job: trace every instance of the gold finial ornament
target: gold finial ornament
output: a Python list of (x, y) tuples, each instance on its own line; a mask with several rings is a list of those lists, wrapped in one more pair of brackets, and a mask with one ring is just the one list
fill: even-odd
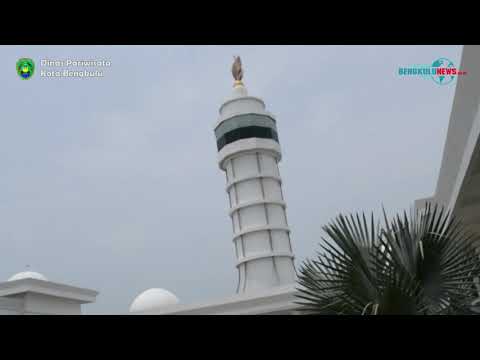
[(240, 56), (234, 56), (234, 61), (232, 67), (232, 74), (235, 80), (234, 85), (234, 87), (241, 86), (243, 86), (243, 81), (242, 83), (243, 75), (243, 71)]

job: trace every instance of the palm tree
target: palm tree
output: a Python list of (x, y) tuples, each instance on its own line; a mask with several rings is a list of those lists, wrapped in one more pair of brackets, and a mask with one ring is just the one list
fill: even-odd
[(306, 314), (420, 314), (424, 315), (437, 314), (473, 314), (471, 302), (479, 296), (473, 281), (480, 276), (480, 261), (477, 249), (480, 239), (478, 235), (469, 232), (463, 224), (441, 208), (427, 204), (422, 211), (412, 212), (408, 217), (406, 212), (389, 221), (384, 210), (384, 226), (376, 225), (373, 213), (368, 222), (365, 215), (338, 216), (333, 222), (322, 228), (328, 236), (320, 246), (323, 251), (317, 253), (317, 258), (304, 261), (299, 270), (298, 283), (299, 312)]

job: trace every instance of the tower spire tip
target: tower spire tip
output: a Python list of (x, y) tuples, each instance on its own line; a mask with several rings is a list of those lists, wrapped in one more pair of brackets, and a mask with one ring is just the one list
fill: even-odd
[(235, 81), (233, 86), (236, 87), (240, 86), (244, 86), (243, 81), (242, 83), (243, 75), (243, 71), (242, 64), (240, 56), (234, 56), (234, 61), (232, 67), (232, 74)]

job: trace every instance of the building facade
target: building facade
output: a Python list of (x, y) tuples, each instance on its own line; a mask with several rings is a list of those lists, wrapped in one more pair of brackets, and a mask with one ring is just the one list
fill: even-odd
[[(232, 225), (232, 247), (236, 255), (238, 275), (237, 292), (230, 297), (201, 304), (183, 304), (169, 291), (162, 289), (148, 289), (135, 298), (130, 308), (130, 314), (185, 315), (208, 314), (222, 315), (235, 314), (294, 314), (297, 308), (296, 301), (294, 253), (287, 218), (286, 206), (278, 164), (281, 160), (281, 150), (275, 117), (266, 110), (265, 103), (259, 98), (250, 96), (242, 82), (243, 72), (238, 58), (234, 66), (235, 84), (231, 95), (220, 108), (220, 117), (214, 128), (217, 144), (219, 166), (226, 176), (226, 189), (229, 205), (229, 215)], [(480, 46), (464, 46), (460, 68), (468, 71), (467, 76), (458, 77), (441, 166), (435, 191), (431, 197), (417, 200), (414, 205), (420, 209), (427, 201), (446, 206), (463, 219), (472, 230), (480, 233), (480, 116), (479, 112), (480, 96)], [(94, 302), (98, 292), (48, 281), (43, 275), (31, 272), (23, 272), (0, 284), (0, 314), (82, 314), (82, 304)]]

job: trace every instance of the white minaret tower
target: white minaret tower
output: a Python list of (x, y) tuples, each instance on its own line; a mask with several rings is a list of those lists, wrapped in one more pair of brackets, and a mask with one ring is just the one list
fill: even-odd
[(219, 167), (226, 172), (227, 190), (230, 208), (229, 214), (232, 220), (233, 230), (233, 243), (235, 250), (239, 277), (237, 291), (239, 293), (293, 283), (296, 278), (294, 260), (286, 214), (286, 207), (281, 186), (282, 182), (277, 164), (281, 159), (281, 153), (274, 116), (265, 110), (265, 104), (261, 99), (249, 96), (242, 82), (243, 73), (240, 58), (236, 57), (232, 69), (235, 81), (232, 96), (220, 108), (220, 118), (215, 127), (215, 132), (219, 157)]

